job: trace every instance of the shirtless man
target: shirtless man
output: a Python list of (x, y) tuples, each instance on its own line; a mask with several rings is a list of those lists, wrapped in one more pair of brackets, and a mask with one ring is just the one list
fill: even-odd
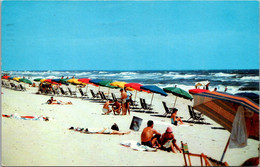
[(104, 112), (103, 115), (107, 115), (112, 111), (109, 106), (109, 104), (113, 102), (112, 100), (108, 100), (104, 105), (102, 111)]
[(122, 115), (126, 115), (127, 110), (126, 106), (127, 108), (126, 103), (127, 93), (122, 89), (120, 89), (121, 94), (122, 106)]
[(146, 145), (150, 147), (154, 147), (156, 144), (160, 149), (160, 145), (158, 141), (160, 140), (160, 138), (161, 134), (154, 129), (153, 130), (153, 125), (154, 125), (152, 120), (149, 120), (147, 123), (147, 127), (143, 129), (143, 131), (141, 135), (141, 143), (142, 145)]
[[(114, 113), (114, 115), (118, 115), (120, 114), (121, 110), (121, 104), (116, 100), (114, 104), (112, 105), (112, 109)], [(118, 114), (116, 114), (116, 113), (117, 113)]]
[(47, 101), (47, 104), (56, 104), (63, 105), (72, 104), (72, 102), (63, 102), (60, 100), (58, 101), (52, 97)]
[(177, 117), (177, 113), (178, 109), (176, 108), (174, 108), (171, 115), (171, 123), (177, 126), (179, 121), (180, 123), (178, 124), (184, 124), (182, 120), (180, 119), (182, 118)]

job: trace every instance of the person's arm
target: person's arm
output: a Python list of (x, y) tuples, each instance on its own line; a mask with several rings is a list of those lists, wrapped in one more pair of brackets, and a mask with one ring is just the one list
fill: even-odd
[(154, 129), (153, 128), (153, 133), (157, 135), (161, 135), (162, 134), (158, 132)]

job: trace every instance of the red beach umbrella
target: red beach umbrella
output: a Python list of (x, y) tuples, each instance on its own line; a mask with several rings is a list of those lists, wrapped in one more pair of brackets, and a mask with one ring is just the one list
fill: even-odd
[(149, 93), (150, 93), (150, 91), (139, 88), (144, 85), (137, 83), (129, 83), (124, 85), (126, 86), (124, 87), (130, 87), (136, 90), (135, 99), (136, 100), (137, 91), (143, 91)]

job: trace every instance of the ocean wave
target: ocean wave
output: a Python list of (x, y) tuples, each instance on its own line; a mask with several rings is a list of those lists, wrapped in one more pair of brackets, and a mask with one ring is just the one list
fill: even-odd
[(221, 77), (231, 77), (236, 75), (238, 74), (234, 74), (224, 73), (221, 72), (219, 73), (214, 74), (214, 76)]
[(118, 74), (122, 75), (134, 75), (138, 73), (135, 72), (122, 72)]
[(240, 80), (249, 81), (259, 81), (259, 76), (245, 76), (241, 78), (240, 79)]
[(187, 74), (185, 75), (175, 75), (174, 74), (173, 79), (178, 79), (183, 78), (184, 79), (188, 79), (196, 77), (196, 75), (193, 75)]

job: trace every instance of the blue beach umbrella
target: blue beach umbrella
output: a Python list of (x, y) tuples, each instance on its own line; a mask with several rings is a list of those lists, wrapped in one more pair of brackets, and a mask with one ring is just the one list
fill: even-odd
[(259, 95), (255, 93), (249, 92), (242, 92), (240, 93), (236, 93), (235, 95), (248, 98), (249, 99), (258, 104), (259, 104)]
[(153, 93), (151, 101), (151, 105), (152, 104), (152, 100), (153, 100), (154, 93), (161, 94), (163, 96), (168, 96), (168, 94), (162, 89), (154, 85), (143, 85), (145, 86), (141, 86), (140, 88), (146, 90), (147, 90)]
[(52, 81), (66, 85), (69, 85), (67, 82), (61, 79), (54, 79), (50, 80)]

